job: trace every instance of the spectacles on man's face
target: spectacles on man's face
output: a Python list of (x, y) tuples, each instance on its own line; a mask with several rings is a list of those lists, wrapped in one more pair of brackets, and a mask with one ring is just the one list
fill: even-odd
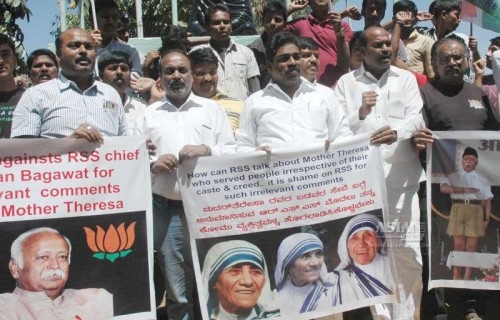
[(291, 53), (283, 54), (279, 55), (275, 57), (276, 62), (278, 63), (282, 63), (286, 62), (291, 58), (296, 61), (299, 61), (301, 58), (302, 57), (300, 52), (296, 52), (296, 53), (289, 54)]
[(461, 63), (464, 61), (465, 55), (448, 55), (443, 57), (441, 55), (438, 59), (439, 63), (445, 65), (443, 64), (448, 64), (452, 61), (454, 61), (456, 63)]

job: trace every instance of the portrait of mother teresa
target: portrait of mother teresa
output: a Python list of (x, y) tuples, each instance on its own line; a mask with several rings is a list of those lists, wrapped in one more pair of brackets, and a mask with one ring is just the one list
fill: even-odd
[(203, 264), (202, 277), (208, 312), (210, 319), (224, 320), (235, 319), (242, 320), (274, 318), (280, 316), (279, 309), (275, 307), (272, 293), (270, 288), (268, 271), (264, 257), (260, 249), (247, 241), (239, 240), (231, 240), (216, 244), (208, 251)]
[(323, 244), (319, 238), (315, 235), (310, 233), (296, 233), (285, 238), (281, 243), (278, 249), (277, 258), (277, 265), (275, 271), (275, 281), (279, 296), (282, 313), (301, 313), (325, 309), (340, 304), (340, 293), (337, 284), (337, 276), (334, 274), (328, 274), (324, 263)]
[(343, 301), (351, 301), (359, 299), (391, 294), (394, 286), (390, 265), (390, 261), (387, 252), (387, 246), (383, 224), (375, 215), (364, 213), (355, 216), (347, 223), (339, 239), (338, 246), (338, 253), (341, 261), (336, 269), (339, 273), (340, 277), (339, 281), (342, 294)]

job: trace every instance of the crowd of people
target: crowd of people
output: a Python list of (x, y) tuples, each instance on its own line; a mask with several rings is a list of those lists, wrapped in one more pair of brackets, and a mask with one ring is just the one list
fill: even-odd
[[(162, 46), (143, 57), (128, 43), (128, 19), (122, 18), (115, 0), (96, 0), (96, 29), (89, 33), (79, 27), (60, 32), (55, 42), (56, 52), (45, 49), (34, 50), (27, 58), (30, 85), (28, 89), (16, 77), (15, 45), (7, 35), (0, 35), (0, 137), (5, 138), (81, 138), (97, 144), (107, 137), (137, 134), (148, 136), (151, 157), (154, 227), (154, 244), (165, 283), (168, 319), (200, 319), (187, 224), (175, 169), (183, 159), (260, 150), (268, 152), (281, 147), (329, 142), (359, 133), (370, 133), (370, 143), (380, 145), (387, 189), (388, 220), (411, 226), (395, 247), (397, 279), (385, 279), (374, 288), (374, 273), (388, 265), (384, 255), (378, 254), (375, 260), (379, 267), (363, 268), (348, 251), (356, 222), (349, 223), (341, 237), (342, 263), (332, 274), (320, 267), (316, 279), (305, 284), (315, 290), (320, 287), (328, 298), (304, 304), (294, 302), (297, 285), (290, 266), (275, 270), (275, 288), (289, 294), (290, 311), (312, 310), (319, 304), (341, 303), (340, 297), (353, 299), (397, 291), (400, 302), (373, 306), (368, 313), (376, 319), (419, 319), (446, 313), (446, 308), (421, 306), (423, 287), (427, 279), (422, 276), (422, 258), (420, 242), (407, 239), (419, 239), (421, 209), (417, 192), (423, 188), (424, 173), (419, 157), (433, 141), (432, 130), (499, 130), (500, 41), (500, 37), (492, 39), (484, 61), (480, 57), (478, 39), (454, 32), (460, 23), (461, 0), (436, 0), (425, 11), (410, 0), (394, 2), (392, 20), (384, 23), (387, 0), (363, 0), (361, 9), (351, 6), (340, 12), (333, 12), (330, 0), (293, 0), (287, 9), (279, 0), (267, 1), (262, 12), (263, 29), (261, 35), (246, 48), (230, 36), (237, 27), (243, 35), (255, 29), (250, 11), (240, 10), (235, 1), (219, 1), (215, 4), (194, 0), (190, 28), (200, 30), (211, 38), (207, 43), (194, 45), (188, 41), (188, 31), (176, 26), (169, 26), (162, 33)], [(266, 264), (258, 249), (250, 243), (237, 242), (214, 247), (207, 256), (206, 268), (210, 268), (219, 258), (215, 253), (234, 247), (252, 251), (257, 262), (238, 264), (239, 269), (257, 269), (264, 274), (260, 282), (269, 284)], [(491, 197), (461, 205), (477, 206), (474, 215), (480, 215), (478, 225), (484, 229), (466, 238), (473, 243), (488, 227)], [(300, 233), (284, 240), (278, 254), (278, 263), (294, 263), (286, 258), (295, 244), (315, 240), (312, 235)], [(217, 304), (209, 298), (208, 306), (212, 319), (224, 319), (223, 314), (238, 313), (239, 309), (223, 311), (225, 303)], [(255, 319), (260, 315), (271, 318), (276, 312), (260, 308), (256, 302), (244, 319)], [(364, 30), (353, 31), (344, 18), (364, 19)], [(203, 280), (213, 284), (207, 290), (217, 289), (217, 276), (204, 270)], [(343, 281), (366, 285), (361, 289), (353, 284), (341, 295), (336, 286)], [(311, 14), (291, 21), (288, 15), (308, 7)], [(437, 295), (437, 305), (446, 305), (442, 288)], [(470, 273), (454, 272), (454, 279), (470, 278)], [(417, 26), (423, 20), (432, 20), (432, 29)], [(322, 244), (317, 242), (313, 254), (322, 253)], [(465, 246), (455, 240), (455, 250), (464, 250)], [(444, 192), (454, 194), (453, 186), (447, 185)], [(493, 69), (493, 75), (485, 75), (485, 68)], [(458, 232), (451, 232), (455, 238), (465, 238)], [(470, 291), (457, 292), (466, 299)], [(217, 268), (219, 278), (226, 271)]]

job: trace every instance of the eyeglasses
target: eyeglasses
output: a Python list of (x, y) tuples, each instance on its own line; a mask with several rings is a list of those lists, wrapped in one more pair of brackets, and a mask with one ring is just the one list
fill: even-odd
[(460, 63), (464, 60), (465, 56), (466, 55), (450, 55), (443, 57), (439, 57), (438, 60), (440, 64), (449, 64), (452, 60), (456, 63)]

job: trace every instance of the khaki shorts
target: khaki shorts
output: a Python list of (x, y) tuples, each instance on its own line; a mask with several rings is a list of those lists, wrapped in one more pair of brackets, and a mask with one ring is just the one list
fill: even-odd
[(447, 230), (447, 234), (451, 236), (480, 237), (485, 236), (484, 221), (484, 209), (482, 205), (478, 204), (462, 204), (456, 203), (451, 206), (450, 218)]

